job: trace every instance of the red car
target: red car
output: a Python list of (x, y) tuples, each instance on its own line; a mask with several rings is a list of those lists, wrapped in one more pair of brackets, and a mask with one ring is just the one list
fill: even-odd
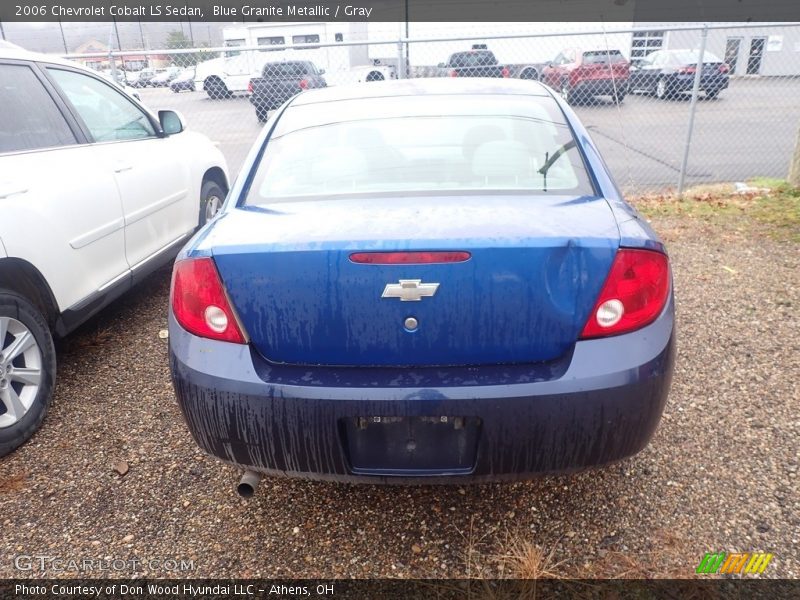
[(622, 102), (628, 90), (628, 83), (630, 64), (619, 50), (584, 50), (573, 48), (564, 50), (542, 70), (542, 80), (551, 87), (559, 91), (564, 99), (570, 103), (585, 101), (600, 95), (610, 96), (618, 103)]

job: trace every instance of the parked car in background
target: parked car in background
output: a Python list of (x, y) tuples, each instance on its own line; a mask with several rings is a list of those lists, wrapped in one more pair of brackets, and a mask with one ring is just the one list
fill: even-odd
[[(684, 93), (692, 91), (697, 68), (698, 50), (661, 50), (651, 53), (644, 58), (634, 61), (631, 68), (630, 90), (654, 94), (657, 98), (664, 99), (674, 98)], [(700, 90), (704, 92), (707, 98), (715, 98), (720, 92), (728, 87), (730, 67), (715, 55), (706, 51), (703, 57), (700, 78)]]
[(130, 87), (137, 88), (141, 88), (148, 87), (150, 82), (157, 74), (155, 70), (150, 68), (126, 73), (126, 78)]
[(180, 67), (170, 67), (160, 72), (147, 82), (149, 87), (165, 87), (169, 86), (170, 82), (177, 77), (182, 70)]
[(186, 68), (181, 71), (169, 84), (170, 89), (174, 92), (187, 91), (194, 91), (195, 89), (194, 79), (195, 75), (193, 68)]
[(267, 121), (268, 111), (273, 110), (297, 94), (305, 90), (326, 87), (327, 83), (323, 77), (324, 71), (319, 69), (310, 61), (267, 62), (263, 67), (261, 77), (251, 79), (248, 88), (250, 102), (254, 105), (256, 114), (259, 121)]
[(458, 52), (451, 55), (446, 63), (439, 63), (439, 76), (446, 77), (489, 77), (506, 78), (510, 76), (510, 72), (508, 68), (500, 64), (492, 51), (483, 44), (475, 44), (470, 51)]
[(155, 115), (113, 83), (93, 71), (64, 60), (0, 46), (0, 274), (0, 457), (24, 443), (41, 423), (52, 400), (56, 374), (56, 357), (52, 338), (68, 334), (155, 269), (171, 261), (183, 243), (218, 211), (228, 187), (227, 167), (221, 152), (205, 136), (187, 130), (179, 114), (166, 110)]
[(295, 97), (264, 127), (220, 215), (187, 244), (174, 265), (169, 317), (170, 366), (178, 401), (195, 440), (206, 452), (246, 469), (239, 493), (251, 495), (260, 473), (369, 482), (518, 479), (551, 472), (568, 472), (621, 459), (642, 450), (656, 429), (667, 397), (674, 357), (674, 308), (670, 267), (665, 248), (645, 220), (624, 202), (587, 131), (561, 99), (540, 83), (510, 79), (436, 79), (430, 78), (314, 89)]
[(617, 103), (622, 102), (628, 90), (628, 84), (630, 64), (619, 50), (605, 50), (572, 48), (563, 50), (542, 70), (541, 80), (559, 92), (568, 103), (585, 102), (597, 96), (609, 96)]
[(125, 80), (124, 75), (118, 74), (116, 79), (112, 76), (110, 72), (96, 72), (101, 76), (108, 81), (138, 100), (141, 101), (138, 91), (125, 84)]

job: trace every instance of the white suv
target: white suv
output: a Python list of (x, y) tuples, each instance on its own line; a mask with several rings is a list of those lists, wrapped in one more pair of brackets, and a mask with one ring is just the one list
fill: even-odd
[(184, 242), (219, 209), (228, 187), (227, 167), (221, 152), (204, 136), (184, 129), (183, 121), (175, 111), (160, 111), (157, 117), (106, 79), (70, 62), (31, 53), (2, 44), (0, 52), (0, 457), (26, 441), (42, 421), (53, 394), (56, 365), (53, 336), (64, 336), (155, 269), (171, 261)]

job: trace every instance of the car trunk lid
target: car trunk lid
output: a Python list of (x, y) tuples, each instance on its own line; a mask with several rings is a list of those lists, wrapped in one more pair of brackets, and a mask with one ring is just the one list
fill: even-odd
[[(567, 353), (576, 341), (608, 273), (620, 239), (612, 212), (603, 199), (513, 195), (427, 198), (395, 198), (294, 202), (239, 209), (224, 215), (201, 244), (213, 254), (227, 292), (253, 345), (268, 360), (280, 363), (355, 366), (392, 366), (475, 365), (550, 361)], [(454, 251), (470, 254), (466, 261), (420, 264), (366, 264), (352, 261), (351, 254), (375, 252)], [(403, 282), (416, 282), (419, 300), (401, 300)], [(408, 318), (416, 319), (417, 328), (408, 328)]]

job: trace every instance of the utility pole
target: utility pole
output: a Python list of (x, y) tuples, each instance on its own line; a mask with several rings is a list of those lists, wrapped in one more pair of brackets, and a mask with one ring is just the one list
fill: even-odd
[(119, 33), (118, 26), (116, 19), (117, 18), (113, 18), (113, 23), (114, 31), (116, 36), (117, 44), (117, 49), (121, 51), (121, 45)]
[(62, 20), (61, 22), (60, 18), (58, 22), (59, 26), (61, 35), (65, 54), (69, 54), (69, 52), (64, 32)]
[[(406, 42), (405, 47), (405, 62), (404, 69), (406, 78), (410, 78), (410, 65), (409, 44), (410, 43)], [(409, 37), (409, 0), (405, 0), (405, 37), (407, 41)]]

